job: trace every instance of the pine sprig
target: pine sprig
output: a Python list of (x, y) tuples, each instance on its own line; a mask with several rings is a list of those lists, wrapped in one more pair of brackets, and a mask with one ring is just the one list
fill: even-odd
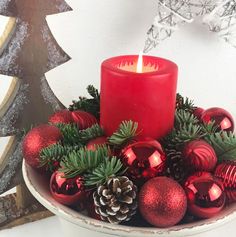
[(231, 132), (227, 132), (223, 131), (225, 132), (220, 132), (211, 134), (205, 137), (205, 140), (210, 144), (211, 144), (214, 149), (220, 162), (226, 160), (236, 160), (236, 135)]
[(90, 140), (104, 135), (104, 132), (102, 128), (97, 124), (95, 124), (89, 128), (83, 130), (79, 130), (76, 124), (57, 124), (58, 129), (59, 128), (63, 135), (63, 144), (72, 146), (75, 145), (84, 145)]
[(106, 146), (99, 146), (95, 151), (87, 150), (86, 148), (82, 148), (78, 151), (74, 151), (64, 158), (61, 162), (61, 167), (60, 171), (64, 172), (67, 178), (72, 178), (78, 175), (80, 175), (86, 172), (90, 172), (92, 170), (96, 168), (108, 157), (110, 152), (108, 147)]
[(188, 98), (187, 97), (185, 98), (178, 93), (176, 97), (176, 109), (179, 110), (183, 110), (191, 112), (193, 111), (195, 107), (193, 101), (194, 100), (191, 100)]
[(123, 121), (120, 125), (118, 129), (108, 140), (111, 145), (120, 147), (120, 146), (124, 145), (131, 140), (136, 136), (138, 135), (138, 131), (137, 133), (138, 127), (138, 123), (131, 121)]
[(79, 97), (79, 100), (77, 101), (74, 100), (72, 103), (73, 104), (69, 106), (69, 110), (73, 111), (76, 110), (82, 110), (88, 112), (92, 114), (98, 119), (100, 118), (100, 95), (98, 91), (94, 86), (90, 85), (87, 88), (89, 95), (93, 98)]
[(122, 176), (125, 171), (125, 170), (122, 163), (121, 162), (117, 157), (110, 157), (112, 158), (107, 158), (96, 168), (90, 173), (85, 175), (84, 177), (85, 179), (85, 185), (88, 186), (100, 185), (103, 184), (108, 181), (109, 178), (113, 176)]
[(40, 167), (46, 167), (47, 170), (54, 171), (60, 163), (63, 158), (67, 156), (71, 153), (80, 149), (82, 147), (78, 146), (63, 146), (62, 144), (58, 143), (59, 144), (54, 144), (50, 146), (43, 149), (40, 153)]
[(182, 127), (183, 125), (192, 124), (198, 124), (199, 122), (199, 120), (191, 113), (190, 112), (183, 109), (179, 109), (181, 110), (176, 110), (175, 117), (175, 128)]

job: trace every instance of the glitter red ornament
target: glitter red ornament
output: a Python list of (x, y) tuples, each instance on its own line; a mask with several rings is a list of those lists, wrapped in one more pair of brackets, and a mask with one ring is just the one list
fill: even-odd
[(77, 111), (73, 111), (72, 114), (73, 122), (77, 124), (78, 128), (81, 130), (86, 129), (92, 126), (97, 123), (98, 123), (97, 119), (91, 114), (84, 111), (76, 110)]
[(234, 121), (232, 115), (227, 111), (221, 108), (219, 108), (215, 107), (215, 108), (206, 109), (202, 115), (201, 120), (205, 123), (213, 122), (214, 121), (217, 126), (219, 131), (221, 130), (231, 132), (235, 131), (234, 130)]
[(104, 137), (99, 137), (91, 140), (87, 143), (86, 148), (89, 150), (95, 151), (97, 148), (99, 146), (107, 144), (107, 137), (106, 137), (102, 136)]
[(140, 191), (139, 196), (139, 208), (140, 212), (146, 221), (155, 226), (163, 228), (172, 226), (176, 224), (181, 221), (184, 216), (186, 212), (187, 206), (187, 201), (185, 193), (182, 187), (175, 181), (169, 178), (165, 177), (157, 177), (150, 180), (144, 184)]
[(82, 177), (78, 176), (74, 178), (65, 178), (65, 174), (61, 172), (57, 171), (52, 174), (50, 181), (50, 190), (52, 195), (55, 200), (62, 204), (67, 205), (76, 205), (81, 208), (79, 209), (84, 209), (84, 203), (86, 199), (87, 195), (85, 189), (84, 183)]
[(52, 115), (49, 119), (49, 123), (54, 124), (68, 124), (73, 123), (73, 120), (71, 111), (70, 111), (66, 109), (58, 111)]
[(60, 141), (62, 139), (62, 135), (60, 131), (57, 127), (50, 125), (40, 125), (40, 126), (33, 128), (25, 137), (23, 143), (23, 155), (27, 164), (35, 168), (38, 168), (40, 164), (40, 154), (41, 150)]
[(189, 169), (197, 171), (212, 171), (215, 167), (217, 163), (217, 157), (215, 152), (213, 148), (206, 142), (202, 140), (195, 140), (197, 141), (193, 141), (186, 144), (183, 150), (183, 158), (185, 163)]
[(226, 197), (223, 188), (222, 184), (220, 184), (218, 180), (213, 179), (210, 177), (211, 178), (196, 179), (196, 180), (189, 183), (185, 186), (185, 190), (187, 195), (188, 205), (188, 211), (193, 215), (200, 218), (210, 218), (214, 216), (222, 210), (225, 204)]
[(128, 167), (127, 174), (136, 184), (142, 184), (149, 179), (157, 176), (162, 175), (165, 170), (166, 164), (166, 157), (164, 152), (159, 142), (152, 140), (146, 141), (140, 141), (132, 143), (123, 149), (121, 153), (121, 158), (124, 164)]

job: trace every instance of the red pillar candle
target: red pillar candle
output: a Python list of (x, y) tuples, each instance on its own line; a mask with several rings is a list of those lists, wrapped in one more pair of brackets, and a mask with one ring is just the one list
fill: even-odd
[(137, 73), (138, 56), (121, 56), (108, 59), (102, 63), (101, 80), (101, 125), (104, 129), (105, 133), (109, 136), (115, 131), (116, 131), (120, 123), (125, 120), (131, 120), (138, 123), (141, 131), (141, 135), (158, 139), (166, 135), (173, 128), (175, 109), (177, 79), (178, 69), (176, 64), (168, 60), (150, 56), (143, 56), (143, 63)]

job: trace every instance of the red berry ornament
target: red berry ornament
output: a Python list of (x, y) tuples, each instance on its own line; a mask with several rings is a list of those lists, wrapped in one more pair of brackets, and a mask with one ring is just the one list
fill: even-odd
[(73, 111), (72, 114), (73, 122), (77, 124), (78, 128), (81, 130), (86, 129), (92, 126), (97, 123), (98, 123), (97, 119), (91, 114), (84, 111), (76, 110), (77, 111)]
[(62, 204), (67, 205), (78, 205), (82, 210), (84, 207), (84, 203), (86, 199), (86, 193), (84, 183), (82, 177), (78, 176), (74, 178), (65, 178), (65, 174), (61, 172), (57, 171), (56, 170), (51, 177), (50, 184), (50, 190), (52, 195), (55, 200)]
[(229, 131), (233, 132), (234, 130), (234, 123), (232, 115), (227, 111), (221, 108), (209, 108), (211, 109), (207, 109), (202, 115), (201, 120), (205, 123), (213, 122), (213, 120), (218, 127), (218, 130)]
[(59, 111), (53, 114), (49, 119), (49, 123), (54, 124), (68, 124), (73, 123), (73, 119), (72, 116), (71, 111), (65, 109), (60, 111)]
[(107, 142), (107, 138), (105, 137), (99, 137), (94, 139), (93, 139), (88, 142), (86, 146), (87, 149), (90, 150), (95, 151), (97, 148), (97, 146), (105, 145)]
[(208, 178), (204, 179), (198, 179), (192, 182), (191, 182), (185, 186), (185, 190), (187, 195), (188, 203), (188, 209), (190, 213), (197, 217), (202, 218), (210, 218), (214, 216), (222, 210), (225, 204), (226, 197), (221, 184), (217, 181), (211, 178), (207, 179)]
[(166, 162), (166, 157), (160, 144), (160, 143), (154, 140), (148, 141), (143, 141), (135, 142), (129, 145), (122, 150), (121, 154), (121, 158), (124, 164), (128, 167), (127, 174), (135, 183), (141, 184), (145, 181), (164, 173)]
[(60, 131), (57, 127), (50, 125), (42, 125), (32, 129), (25, 137), (23, 143), (23, 155), (27, 164), (35, 168), (38, 168), (40, 164), (40, 154), (41, 150), (60, 141), (62, 139), (62, 135)]
[(150, 180), (143, 185), (140, 191), (139, 196), (139, 208), (140, 212), (146, 221), (153, 225), (157, 227), (169, 227), (174, 225), (181, 221), (184, 216), (186, 212), (187, 206), (187, 201), (185, 193), (182, 187), (175, 181), (169, 178), (165, 177), (157, 177)]
[(197, 171), (212, 171), (215, 167), (217, 163), (217, 157), (215, 152), (213, 148), (206, 142), (202, 140), (197, 140), (186, 144), (183, 151), (183, 158), (187, 166), (191, 169)]

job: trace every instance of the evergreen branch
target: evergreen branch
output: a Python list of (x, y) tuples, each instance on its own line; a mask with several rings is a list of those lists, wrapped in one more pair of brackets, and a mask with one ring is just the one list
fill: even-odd
[(77, 151), (74, 151), (67, 156), (62, 159), (61, 163), (61, 167), (60, 171), (64, 172), (66, 177), (68, 178), (72, 178), (78, 175), (80, 175), (90, 171), (97, 167), (108, 157), (110, 152), (108, 147), (106, 146), (99, 146), (96, 151), (87, 150), (86, 148), (82, 148)]
[(84, 145), (90, 140), (104, 135), (104, 133), (101, 127), (97, 124), (95, 124), (89, 128), (88, 128), (84, 130), (79, 130), (76, 124), (57, 124), (58, 129), (59, 128), (63, 135), (63, 144), (72, 146), (73, 145)]
[(92, 96), (92, 98), (81, 97), (80, 96), (78, 101), (72, 101), (72, 105), (69, 106), (69, 110), (73, 111), (76, 110), (82, 110), (92, 114), (99, 120), (100, 116), (100, 95), (97, 89), (96, 89), (91, 85), (90, 84), (87, 88), (87, 90), (90, 96)]
[(57, 169), (61, 161), (64, 157), (69, 155), (71, 153), (80, 149), (82, 147), (78, 146), (62, 146), (59, 142), (58, 144), (54, 144), (48, 147), (43, 149), (40, 153), (40, 167), (46, 167), (46, 169), (54, 172), (56, 167)]
[(132, 121), (123, 121), (120, 125), (118, 129), (108, 140), (110, 144), (116, 146), (120, 146), (125, 145), (125, 144), (139, 134), (137, 132), (138, 127), (138, 123), (136, 123)]
[(199, 120), (191, 113), (190, 112), (183, 109), (178, 109), (180, 110), (176, 110), (175, 117), (175, 128), (181, 127), (185, 124), (198, 124), (199, 122)]
[(236, 135), (231, 132), (230, 133), (228, 132), (222, 131), (224, 132), (213, 133), (215, 134), (210, 134), (204, 138), (209, 144), (211, 144), (215, 151), (217, 155), (219, 162), (226, 160), (236, 160)]
[(123, 165), (120, 160), (116, 157), (111, 157), (113, 158), (107, 158), (96, 168), (90, 173), (84, 175), (85, 183), (86, 186), (92, 186), (104, 184), (110, 177), (115, 176), (120, 176), (126, 171), (123, 166)]
[(193, 101), (194, 100), (191, 100), (188, 98), (187, 97), (185, 98), (178, 93), (176, 99), (176, 109), (179, 110), (183, 110), (191, 112), (193, 112), (193, 111), (195, 107)]

